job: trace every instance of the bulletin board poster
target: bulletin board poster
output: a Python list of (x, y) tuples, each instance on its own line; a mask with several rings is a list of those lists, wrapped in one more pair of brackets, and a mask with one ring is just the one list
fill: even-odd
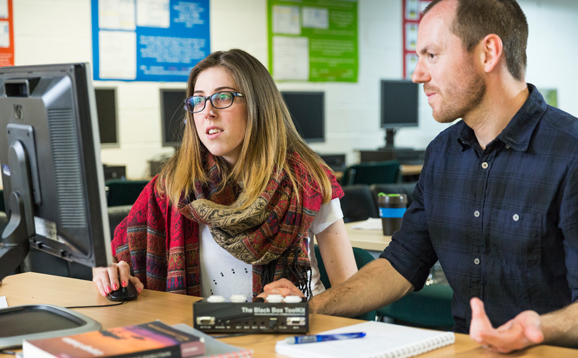
[(357, 82), (358, 72), (358, 55), (357, 0), (267, 0), (268, 20), (269, 70), (275, 80), (281, 81), (342, 82)]
[(417, 56), (416, 52), (417, 38), (419, 23), (421, 20), (423, 11), (431, 2), (431, 0), (426, 1), (420, 0), (401, 0), (403, 4), (403, 22), (402, 20), (403, 27), (402, 31), (403, 35), (403, 70), (403, 76), (407, 79), (411, 79), (417, 64)]
[(151, 81), (186, 82), (190, 71), (198, 61), (206, 57), (210, 52), (209, 0), (91, 0), (94, 80)]
[(12, 0), (0, 0), (0, 67), (7, 66), (15, 66), (14, 57), (14, 42), (13, 19), (13, 13)]

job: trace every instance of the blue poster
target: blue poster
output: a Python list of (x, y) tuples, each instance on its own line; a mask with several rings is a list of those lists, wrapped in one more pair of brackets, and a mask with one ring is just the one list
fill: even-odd
[(91, 0), (94, 80), (156, 81), (177, 82), (186, 82), (190, 71), (196, 63), (207, 56), (210, 52), (209, 0)]

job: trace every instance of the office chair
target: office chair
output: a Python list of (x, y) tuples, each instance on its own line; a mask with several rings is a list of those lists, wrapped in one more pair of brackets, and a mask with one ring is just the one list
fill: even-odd
[(379, 183), (395, 183), (400, 182), (400, 164), (396, 159), (391, 161), (362, 163), (348, 167), (344, 172), (341, 182), (342, 187), (356, 184), (367, 184), (369, 185)]
[[(314, 248), (315, 256), (317, 260), (319, 272), (320, 272), (320, 278), (326, 289), (329, 289), (331, 286), (319, 249), (318, 245), (315, 245)], [(360, 248), (353, 247), (353, 251), (355, 259), (358, 269), (359, 269), (374, 259), (372, 255), (366, 251)], [(375, 310), (366, 313), (359, 316), (355, 317), (356, 319), (372, 321), (376, 321), (377, 314)]]
[(371, 191), (369, 186), (364, 184), (357, 185), (345, 186), (343, 188), (344, 195), (340, 200), (340, 204), (344, 217), (344, 222), (352, 222), (365, 220), (369, 218), (378, 218), (378, 213), (376, 197)]
[(378, 318), (387, 317), (393, 319), (394, 323), (424, 328), (443, 330), (452, 330), (454, 323), (451, 307), (451, 303), (453, 292), (450, 286), (442, 284), (431, 284), (424, 286), (419, 292), (411, 292), (397, 301), (390, 304), (377, 310)]

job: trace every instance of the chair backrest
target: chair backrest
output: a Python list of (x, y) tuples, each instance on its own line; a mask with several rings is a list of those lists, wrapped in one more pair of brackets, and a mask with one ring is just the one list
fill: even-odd
[(378, 213), (377, 204), (373, 193), (368, 185), (352, 185), (352, 186), (343, 186), (344, 195), (340, 200), (340, 204), (344, 217), (344, 222), (352, 222), (365, 220), (369, 218), (378, 218)]
[[(374, 257), (368, 252), (361, 248), (353, 247), (353, 251), (358, 270), (370, 262), (374, 260)], [(314, 245), (314, 250), (318, 265), (318, 269), (320, 273), (320, 278), (326, 289), (329, 289), (331, 286), (324, 264), (320, 253), (318, 245)], [(369, 320), (374, 321), (378, 313), (374, 310), (361, 315), (355, 318), (363, 320)]]
[(107, 192), (107, 201), (108, 207), (118, 206), (133, 205), (144, 188), (149, 182), (148, 180), (112, 180), (106, 182)]
[(400, 181), (400, 164), (396, 159), (391, 161), (362, 163), (348, 167), (345, 171), (341, 180), (341, 185), (344, 186), (358, 184), (369, 184), (367, 185), (378, 183), (396, 183)]

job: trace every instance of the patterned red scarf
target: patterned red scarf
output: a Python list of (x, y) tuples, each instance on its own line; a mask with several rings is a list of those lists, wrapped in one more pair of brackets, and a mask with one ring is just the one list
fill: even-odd
[[(205, 159), (205, 166), (209, 175), (209, 183), (204, 185), (195, 181), (190, 204), (182, 200), (178, 208), (169, 204), (167, 199), (155, 190), (156, 177), (147, 185), (133, 206), (127, 218), (116, 228), (112, 246), (113, 253), (118, 261), (123, 260), (130, 264), (133, 274), (149, 289), (199, 296), (201, 295), (199, 259), (199, 222), (207, 224), (215, 241), (223, 248), (240, 260), (253, 265), (253, 296), (259, 295), (265, 284), (286, 277), (310, 296), (310, 289), (306, 276), (310, 266), (308, 255), (308, 230), (322, 203), (322, 196), (318, 184), (314, 182), (297, 155), (289, 160), (300, 183), (299, 188), (294, 188), (284, 171), (272, 175), (264, 192), (247, 209), (238, 210), (245, 200), (244, 194), (238, 185), (226, 185), (221, 191), (221, 177), (213, 156), (208, 154)], [(328, 171), (332, 187), (332, 199), (341, 198), (343, 193), (334, 176)]]

